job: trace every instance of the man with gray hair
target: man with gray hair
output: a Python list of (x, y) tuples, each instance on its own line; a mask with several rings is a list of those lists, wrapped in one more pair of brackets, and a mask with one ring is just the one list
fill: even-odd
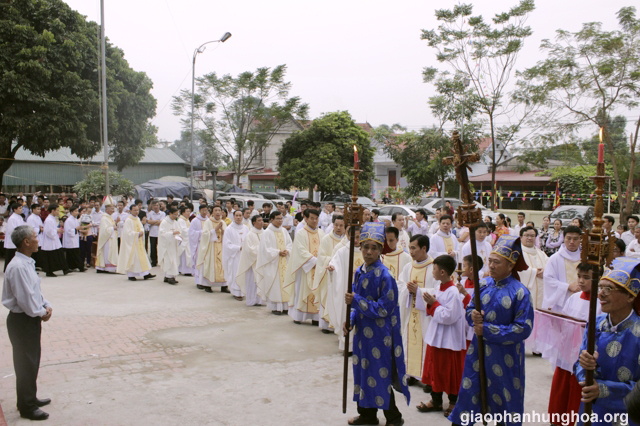
[(38, 240), (33, 228), (28, 225), (22, 225), (15, 228), (11, 235), (11, 239), (17, 249), (16, 254), (7, 267), (4, 278), (2, 301), (3, 305), (10, 310), (7, 319), (7, 329), (13, 349), (13, 360), (16, 379), (17, 401), (17, 406), (21, 416), (33, 420), (45, 420), (50, 416), (39, 408), (50, 403), (50, 399), (37, 399), (37, 381), (41, 352), (41, 323), (50, 319), (53, 312), (50, 304), (41, 294), (40, 279), (35, 270), (35, 262), (30, 255), (38, 250)]

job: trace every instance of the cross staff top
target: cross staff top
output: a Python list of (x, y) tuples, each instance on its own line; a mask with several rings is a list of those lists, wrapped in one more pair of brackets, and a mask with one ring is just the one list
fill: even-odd
[(444, 158), (443, 160), (443, 164), (455, 166), (457, 180), (462, 188), (461, 195), (465, 204), (472, 204), (473, 202), (467, 174), (467, 170), (471, 171), (470, 163), (479, 161), (480, 155), (477, 153), (465, 153), (462, 145), (462, 141), (458, 132), (459, 131), (454, 131), (452, 138), (452, 150), (453, 156)]

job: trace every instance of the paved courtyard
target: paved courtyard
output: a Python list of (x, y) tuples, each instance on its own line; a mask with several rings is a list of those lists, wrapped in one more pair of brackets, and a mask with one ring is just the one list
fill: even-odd
[[(341, 412), (342, 357), (338, 349), (336, 336), (322, 334), (315, 326), (294, 324), (290, 318), (274, 316), (263, 307), (249, 307), (226, 294), (197, 291), (192, 277), (180, 277), (177, 287), (163, 283), (159, 269), (154, 267), (155, 280), (131, 282), (121, 275), (96, 274), (94, 270), (42, 280), (42, 290), (53, 307), (53, 319), (43, 324), (42, 359), (39, 380), (39, 398), (50, 397), (54, 401), (44, 409), (51, 414), (47, 425), (312, 425), (345, 425), (349, 416), (356, 415), (355, 403), (349, 402), (347, 416)], [(2, 307), (0, 317), (0, 403), (9, 425), (26, 425), (32, 422), (20, 418), (16, 408), (15, 383), (10, 344), (6, 330), (6, 309)], [(525, 410), (546, 412), (552, 369), (546, 361), (528, 354)], [(410, 407), (398, 400), (407, 425), (449, 425), (441, 413), (421, 414), (414, 408), (418, 403), (429, 399), (420, 387), (411, 387), (412, 399)]]

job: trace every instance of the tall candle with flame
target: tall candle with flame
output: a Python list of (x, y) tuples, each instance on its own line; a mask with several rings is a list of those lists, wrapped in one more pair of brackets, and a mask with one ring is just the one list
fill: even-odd
[(356, 145), (354, 145), (354, 169), (358, 170), (359, 166), (358, 151)]
[(599, 137), (600, 141), (598, 149), (598, 163), (603, 163), (604, 161), (604, 147), (603, 140), (604, 128), (602, 127), (600, 128)]

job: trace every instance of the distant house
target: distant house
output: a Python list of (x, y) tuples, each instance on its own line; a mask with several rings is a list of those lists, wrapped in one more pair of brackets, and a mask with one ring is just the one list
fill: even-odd
[[(469, 177), (487, 174), (491, 172), (492, 160), (492, 146), (490, 137), (485, 137), (478, 140), (478, 151), (480, 154), (480, 161), (476, 163), (472, 163), (470, 166), (472, 170), (469, 173)], [(496, 154), (495, 159), (498, 166), (510, 160), (514, 157), (513, 156), (510, 151), (506, 148), (502, 142), (496, 140)]]
[[(14, 162), (4, 175), (3, 180), (3, 190), (10, 192), (33, 192), (39, 190), (50, 192), (67, 191), (79, 181), (83, 180), (88, 171), (99, 170), (103, 161), (103, 155), (99, 154), (90, 159), (82, 159), (71, 153), (70, 148), (61, 148), (60, 150), (48, 152), (44, 157), (37, 156), (21, 148), (17, 151)], [(125, 168), (121, 173), (135, 185), (165, 176), (181, 176), (186, 177), (188, 164), (170, 149), (158, 148), (146, 148), (144, 157), (137, 165)], [(117, 170), (115, 164), (109, 163), (110, 170)]]
[[(406, 179), (402, 178), (401, 171), (401, 166), (394, 162), (392, 158), (384, 151), (384, 144), (372, 139), (371, 144), (376, 150), (374, 156), (374, 174), (375, 178), (371, 180), (371, 187), (372, 197), (377, 200), (381, 200), (387, 196), (389, 188), (404, 188), (408, 186)], [(371, 134), (372, 129), (369, 123), (358, 124)]]

